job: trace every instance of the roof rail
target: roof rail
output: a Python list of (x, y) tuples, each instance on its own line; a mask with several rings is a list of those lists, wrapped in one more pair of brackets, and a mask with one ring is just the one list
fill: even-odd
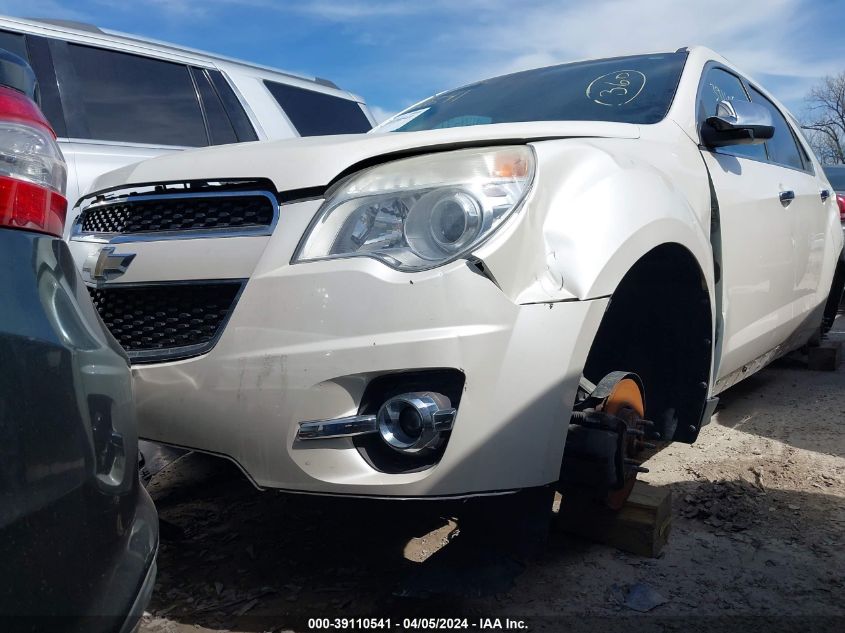
[(336, 89), (341, 89), (335, 83), (330, 80), (324, 78), (318, 77), (314, 77), (313, 81), (319, 84)]
[(24, 18), (31, 21), (62, 27), (74, 29), (82, 31), (97, 33), (104, 33), (100, 28), (92, 24), (82, 22), (73, 20), (42, 18)]

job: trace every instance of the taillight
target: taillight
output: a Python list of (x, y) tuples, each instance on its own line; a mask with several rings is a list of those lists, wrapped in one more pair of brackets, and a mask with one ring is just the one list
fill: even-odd
[(836, 193), (836, 198), (838, 206), (840, 217), (840, 221), (845, 224), (845, 196)]
[(36, 104), (23, 94), (13, 89), (0, 86), (0, 227), (26, 229), (61, 236), (67, 209), (67, 201), (65, 197), (66, 177), (66, 165), (54, 133)]

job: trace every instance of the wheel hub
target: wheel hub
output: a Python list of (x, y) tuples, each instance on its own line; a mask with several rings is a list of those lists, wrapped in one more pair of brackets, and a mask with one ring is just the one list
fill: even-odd
[(561, 480), (565, 492), (579, 494), (586, 493), (613, 509), (620, 509), (630, 494), (639, 473), (648, 471), (634, 458), (645, 449), (653, 446), (645, 441), (646, 431), (654, 424), (644, 418), (645, 406), (642, 384), (638, 376), (625, 372), (612, 372), (594, 386), (582, 380), (583, 398), (574, 406), (565, 452)]

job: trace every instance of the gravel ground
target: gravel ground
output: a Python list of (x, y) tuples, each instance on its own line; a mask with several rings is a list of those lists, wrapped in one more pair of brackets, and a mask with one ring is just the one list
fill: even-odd
[[(787, 358), (766, 369), (723, 394), (720, 408), (695, 445), (673, 444), (648, 459), (646, 481), (673, 488), (673, 521), (670, 542), (659, 559), (641, 558), (557, 532), (539, 560), (527, 563), (474, 546), (472, 534), (463, 534), (450, 509), (424, 502), (408, 503), (320, 499), (255, 491), (228, 462), (191, 453), (154, 476), (150, 489), (163, 521), (158, 584), (141, 632), (308, 630), (308, 617), (392, 617), (394, 627), (405, 617), (503, 618), (524, 619), (531, 630), (744, 630), (845, 631), (845, 364), (836, 372), (814, 372)], [(830, 338), (845, 342), (845, 318), (839, 317)]]

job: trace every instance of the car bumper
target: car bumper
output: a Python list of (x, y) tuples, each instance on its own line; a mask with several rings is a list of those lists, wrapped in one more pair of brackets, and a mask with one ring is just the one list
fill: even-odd
[(108, 633), (129, 633), (138, 629), (144, 611), (151, 600), (157, 573), (156, 561), (159, 541), (157, 513), (148, 492), (140, 485), (136, 498), (134, 515), (121, 540), (115, 544), (110, 555), (101, 557), (109, 563), (101, 574), (101, 580), (90, 598), (90, 602), (78, 622), (78, 628), (73, 630)]
[[(397, 272), (371, 259), (357, 258), (260, 269), (250, 278), (217, 344), (209, 353), (192, 359), (133, 367), (141, 437), (152, 440), (221, 455), (234, 460), (258, 486), (299, 492), (398, 497), (439, 497), (492, 493), (548, 484), (558, 478), (571, 406), (589, 347), (607, 304), (608, 299), (519, 305), (507, 298), (492, 281), (462, 261), (431, 271), (411, 274)], [(380, 375), (428, 369), (454, 369), (466, 378), (451, 437), (438, 464), (416, 472), (386, 473), (372, 467), (348, 438), (301, 441), (295, 438), (300, 421), (335, 418), (357, 414), (368, 383)]]
[[(132, 560), (135, 564), (129, 566), (127, 577), (128, 584), (135, 578), (137, 588), (132, 599), (123, 625), (120, 630), (123, 633), (137, 630), (144, 612), (151, 599), (157, 574), (158, 530), (157, 516), (153, 503), (145, 489), (141, 486), (139, 497), (139, 506), (143, 505), (143, 509), (139, 508), (130, 538), (127, 542), (126, 557)], [(137, 585), (138, 577), (142, 578), (141, 585)], [(143, 568), (138, 565), (138, 561), (143, 561)]]
[(139, 630), (141, 623), (141, 619), (145, 610), (151, 599), (157, 575), (157, 567), (155, 555), (154, 556), (134, 602), (129, 610), (129, 614), (120, 630), (120, 633), (134, 633)]
[(126, 355), (101, 323), (64, 242), (43, 234), (0, 229), (0, 292), (13, 299), (0, 315), (0, 403), (16, 403), (0, 410), (0, 479), (4, 483), (0, 515), (0, 558), (10, 571), (0, 590), (0, 629), (5, 631), (3, 617), (8, 616), (14, 630), (31, 623), (31, 630), (59, 627), (64, 631), (115, 632), (147, 602), (158, 539), (158, 522), (153, 502), (140, 484), (136, 466), (137, 440), (130, 371)]

